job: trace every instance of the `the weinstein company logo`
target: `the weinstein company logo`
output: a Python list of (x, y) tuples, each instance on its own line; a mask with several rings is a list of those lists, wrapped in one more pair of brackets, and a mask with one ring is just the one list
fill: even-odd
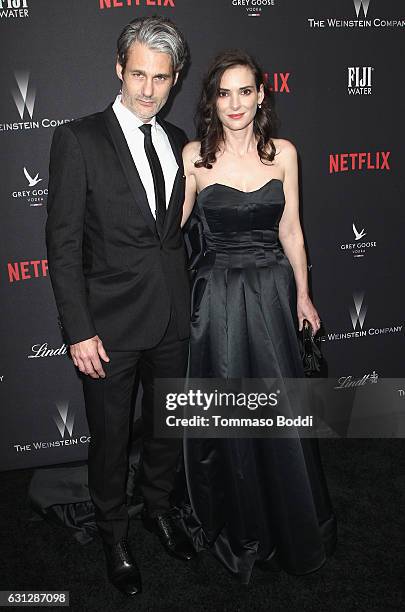
[(66, 430), (71, 438), (72, 437), (75, 414), (70, 411), (69, 413), (69, 402), (58, 402), (56, 405), (58, 414), (54, 416), (54, 420), (57, 426), (61, 436), (64, 439), (65, 435)]
[(147, 6), (158, 7), (175, 7), (175, 0), (98, 0), (100, 10), (114, 8)]
[[(27, 168), (25, 166), (22, 171), (27, 183), (26, 189), (17, 190), (12, 192), (12, 198), (19, 200), (23, 199), (32, 207), (41, 206), (44, 204), (46, 196), (48, 195), (48, 189), (43, 183), (43, 179), (38, 172), (29, 172)], [(39, 187), (36, 186), (41, 183), (43, 184)]]
[(291, 75), (291, 72), (277, 72), (271, 73), (267, 72), (263, 74), (265, 85), (270, 91), (278, 93), (290, 93), (290, 87), (288, 81)]
[(32, 84), (29, 71), (18, 71), (14, 72), (16, 87), (12, 88), (11, 92), (14, 103), (21, 121), (19, 122), (13, 121), (9, 123), (0, 123), (0, 132), (20, 130), (27, 130), (43, 128), (51, 128), (68, 122), (72, 119), (56, 119), (42, 118), (39, 120), (34, 120), (34, 111), (36, 95), (35, 87)]
[(276, 3), (275, 0), (230, 0), (233, 7), (243, 8), (248, 17), (260, 17), (263, 10), (270, 7), (274, 7)]
[(376, 241), (372, 241), (368, 240), (366, 241), (362, 240), (367, 234), (364, 228), (359, 230), (353, 221), (352, 228), (355, 242), (345, 243), (340, 244), (340, 250), (351, 254), (355, 258), (361, 258), (365, 256), (366, 252), (370, 249), (375, 248), (377, 245)]
[[(405, 20), (400, 18), (388, 19), (383, 19), (376, 17), (369, 19), (369, 11), (371, 0), (343, 0), (340, 4), (344, 3), (348, 5), (352, 2), (353, 12), (353, 18), (355, 14), (356, 19), (352, 18), (330, 18), (320, 19), (308, 18), (308, 23), (310, 28), (385, 28), (400, 28), (405, 27)], [(378, 3), (373, 1), (373, 7)], [(384, 4), (380, 2), (380, 5)]]
[(355, 291), (352, 296), (352, 303), (349, 307), (349, 313), (353, 331), (329, 333), (321, 339), (327, 341), (353, 339), (379, 335), (400, 333), (404, 327), (403, 324), (384, 327), (365, 327), (365, 321), (368, 308), (365, 298), (365, 291)]
[(365, 18), (367, 17), (368, 7), (369, 9), (370, 0), (353, 0), (356, 13), (356, 16), (359, 17), (361, 7), (363, 9), (363, 13)]
[(353, 171), (373, 171), (377, 170), (382, 171), (389, 171), (391, 170), (389, 158), (392, 153), (389, 151), (379, 151), (375, 152), (355, 152), (333, 153), (329, 154), (329, 174)]
[(354, 331), (359, 326), (362, 331), (368, 307), (364, 303), (364, 292), (357, 292), (353, 294), (353, 300), (354, 306), (351, 306), (349, 310), (353, 328)]
[(12, 94), (21, 119), (22, 120), (24, 119), (25, 109), (26, 109), (31, 120), (33, 118), (33, 114), (36, 94), (35, 89), (31, 86), (29, 81), (30, 77), (29, 72), (25, 71), (21, 72), (15, 72), (14, 75), (18, 87), (13, 89)]
[(78, 437), (73, 437), (73, 431), (75, 418), (75, 414), (69, 407), (69, 401), (60, 401), (56, 403), (57, 413), (53, 415), (53, 420), (60, 434), (60, 438), (55, 440), (39, 441), (34, 441), (29, 443), (19, 444), (12, 444), (17, 453), (25, 453), (33, 451), (40, 451), (45, 449), (71, 446), (84, 445), (90, 442), (90, 435), (82, 435)]
[(370, 66), (365, 67), (348, 67), (348, 81), (347, 90), (349, 95), (370, 95), (372, 92), (372, 79), (374, 68)]
[(29, 16), (28, 4), (28, 0), (0, 0), (0, 19), (15, 18), (24, 18)]

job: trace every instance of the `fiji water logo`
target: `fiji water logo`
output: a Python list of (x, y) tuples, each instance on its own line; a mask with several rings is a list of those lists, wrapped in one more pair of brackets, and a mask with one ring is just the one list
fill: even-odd
[(348, 81), (347, 90), (349, 95), (371, 95), (372, 91), (373, 83), (372, 84), (374, 67), (370, 66), (358, 67), (352, 66), (347, 68)]
[(19, 18), (25, 18), (29, 16), (28, 0), (0, 0), (0, 19)]

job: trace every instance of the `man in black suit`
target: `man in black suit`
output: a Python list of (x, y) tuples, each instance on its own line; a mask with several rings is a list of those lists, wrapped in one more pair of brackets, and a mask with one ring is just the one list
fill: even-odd
[(184, 194), (184, 179), (181, 153), (187, 137), (180, 129), (156, 117), (164, 105), (186, 59), (186, 46), (183, 36), (171, 21), (156, 16), (136, 19), (125, 27), (118, 40), (116, 72), (121, 82), (121, 94), (106, 110), (60, 126), (55, 131), (51, 148), (48, 211), (46, 233), (50, 274), (61, 322), (75, 366), (82, 372), (86, 410), (91, 437), (88, 462), (89, 488), (96, 511), (96, 521), (102, 537), (110, 581), (128, 596), (141, 592), (141, 578), (128, 544), (128, 514), (126, 505), (131, 399), (136, 372), (140, 374), (143, 389), (142, 414), (144, 430), (142, 472), (142, 491), (145, 502), (147, 527), (157, 533), (168, 552), (187, 561), (195, 552), (176, 524), (170, 500), (180, 448), (180, 440), (153, 439), (153, 398), (154, 378), (183, 377), (186, 370), (189, 330), (189, 289), (185, 250), (180, 227)]

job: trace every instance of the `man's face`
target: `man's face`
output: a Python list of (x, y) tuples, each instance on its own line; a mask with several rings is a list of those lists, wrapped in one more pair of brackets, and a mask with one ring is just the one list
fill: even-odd
[(116, 67), (117, 74), (122, 82), (122, 103), (140, 119), (144, 122), (148, 122), (157, 114), (167, 101), (171, 89), (177, 81), (178, 73), (173, 73), (172, 61), (169, 54), (155, 51), (139, 43), (134, 43), (130, 48), (125, 69), (117, 62)]

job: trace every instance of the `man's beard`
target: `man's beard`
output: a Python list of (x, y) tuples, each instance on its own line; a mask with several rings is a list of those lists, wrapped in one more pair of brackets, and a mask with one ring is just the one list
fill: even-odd
[[(122, 100), (123, 104), (137, 116), (143, 119), (150, 119), (154, 117), (159, 111), (163, 105), (164, 101), (159, 104), (155, 99), (143, 99), (137, 96), (128, 94), (123, 88), (122, 93)], [(141, 106), (141, 102), (146, 102), (151, 104), (150, 108)]]

